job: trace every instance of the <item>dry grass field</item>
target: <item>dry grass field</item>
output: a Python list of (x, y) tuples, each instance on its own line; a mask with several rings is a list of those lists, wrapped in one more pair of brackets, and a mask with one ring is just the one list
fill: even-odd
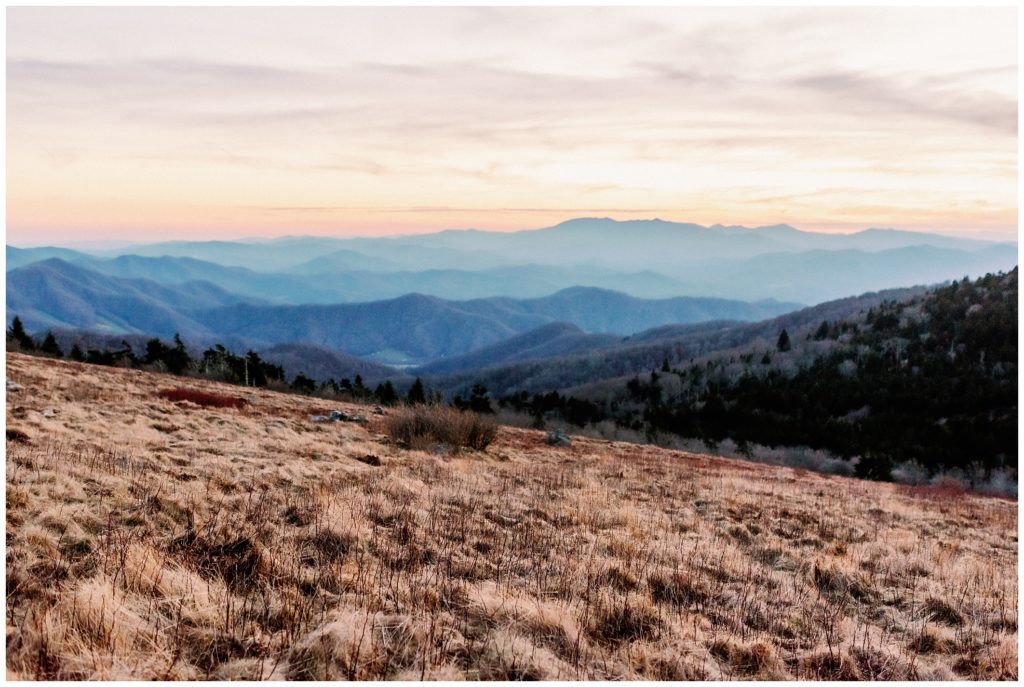
[[(576, 438), (570, 448), (549, 448), (540, 432), (502, 427), (486, 451), (406, 450), (387, 439), (381, 416), (368, 415), (369, 423), (311, 423), (308, 416), (336, 407), (314, 399), (131, 371), (8, 355), (6, 376), (25, 388), (7, 392), (7, 676), (20, 679), (422, 679), (1017, 679), (1017, 503), (938, 489), (916, 490), (636, 445)], [(206, 407), (157, 395), (178, 385), (247, 401), (240, 407)]]

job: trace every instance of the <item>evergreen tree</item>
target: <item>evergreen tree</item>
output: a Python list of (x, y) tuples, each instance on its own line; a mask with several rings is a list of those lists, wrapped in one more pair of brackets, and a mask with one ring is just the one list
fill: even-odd
[(417, 377), (410, 389), (407, 395), (407, 401), (409, 405), (422, 404), (426, 403), (426, 397), (423, 383), (421, 379)]
[(316, 391), (316, 384), (314, 380), (306, 376), (304, 373), (300, 372), (294, 379), (289, 387), (293, 390), (307, 395), (312, 394)]
[(487, 388), (483, 385), (478, 383), (473, 386), (467, 406), (471, 410), (478, 413), (493, 414), (494, 410), (491, 406)]
[(72, 347), (69, 356), (71, 360), (78, 362), (86, 362), (86, 357), (81, 348), (77, 342), (75, 342)]
[(166, 351), (163, 359), (168, 371), (176, 375), (180, 375), (184, 373), (193, 366), (193, 361), (187, 351), (181, 339), (180, 334), (176, 333), (174, 336), (175, 347)]
[(122, 367), (136, 367), (138, 360), (131, 346), (126, 340), (122, 340), (121, 344), (122, 346), (121, 350), (112, 353), (112, 364), (120, 363)]
[(48, 332), (43, 342), (40, 347), (40, 351), (46, 354), (51, 355), (57, 358), (63, 358), (63, 352), (59, 346), (52, 332)]
[(35, 349), (35, 343), (25, 330), (22, 322), (18, 316), (14, 316), (11, 327), (8, 331), (8, 338), (13, 340), (17, 343), (21, 350), (30, 351)]
[[(261, 387), (267, 386), (268, 382), (265, 365), (259, 356), (255, 351), (249, 350), (246, 355), (245, 362), (248, 370), (249, 382), (252, 386)], [(311, 391), (303, 393), (312, 393), (312, 389)]]
[(146, 351), (144, 361), (145, 364), (150, 365), (160, 362), (164, 362), (170, 349), (161, 341), (157, 338), (152, 338), (146, 342)]
[(375, 395), (379, 403), (383, 405), (390, 406), (396, 404), (399, 399), (398, 395), (390, 379), (381, 384), (379, 384), (375, 392)]
[(785, 352), (791, 350), (791, 345), (790, 338), (787, 331), (783, 329), (779, 336), (777, 343), (777, 349), (781, 352)]

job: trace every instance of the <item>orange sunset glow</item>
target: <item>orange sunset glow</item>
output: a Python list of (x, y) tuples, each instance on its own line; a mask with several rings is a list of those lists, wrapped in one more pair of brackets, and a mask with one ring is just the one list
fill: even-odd
[(503, 230), (544, 227), (572, 217), (660, 218), (705, 224), (791, 224), (802, 229), (846, 232), (877, 226), (1015, 240), (1017, 222), (1017, 74), (1015, 9), (746, 9), (741, 12), (700, 8), (63, 8), (9, 8), (7, 54), (7, 242), (18, 245), (209, 238), (271, 237), (287, 234), (378, 235), (470, 227)]

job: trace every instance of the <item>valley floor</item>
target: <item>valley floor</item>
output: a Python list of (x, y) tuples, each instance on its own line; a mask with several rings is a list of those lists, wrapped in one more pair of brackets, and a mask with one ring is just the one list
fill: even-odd
[[(441, 453), (403, 450), (383, 435), (383, 417), (370, 415), (368, 424), (310, 422), (309, 415), (336, 408), (319, 400), (193, 380), (9, 354), (6, 376), (23, 388), (7, 392), (7, 671), (13, 679), (302, 679), (725, 679), (1013, 679), (1017, 678), (1017, 504), (929, 488), (917, 490), (643, 446), (577, 438), (569, 448), (548, 447), (541, 432), (502, 427), (486, 452)], [(157, 391), (180, 386), (244, 397), (245, 409), (215, 409), (161, 399)]]

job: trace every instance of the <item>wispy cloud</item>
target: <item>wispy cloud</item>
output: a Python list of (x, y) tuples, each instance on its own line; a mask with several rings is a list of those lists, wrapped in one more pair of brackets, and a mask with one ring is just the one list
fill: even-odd
[(434, 229), (439, 226), (535, 226), (578, 214), (688, 213), (681, 220), (762, 224), (783, 220), (814, 227), (866, 222), (919, 227), (921, 222), (1013, 233), (1016, 221), (1016, 39), (1009, 10), (969, 10), (614, 8), (157, 8), (129, 11), (116, 8), (12, 8), (8, 15), (8, 227), (12, 235), (61, 227), (72, 233), (106, 227), (110, 236), (144, 225), (172, 231), (274, 233), (316, 220), (315, 231)]

